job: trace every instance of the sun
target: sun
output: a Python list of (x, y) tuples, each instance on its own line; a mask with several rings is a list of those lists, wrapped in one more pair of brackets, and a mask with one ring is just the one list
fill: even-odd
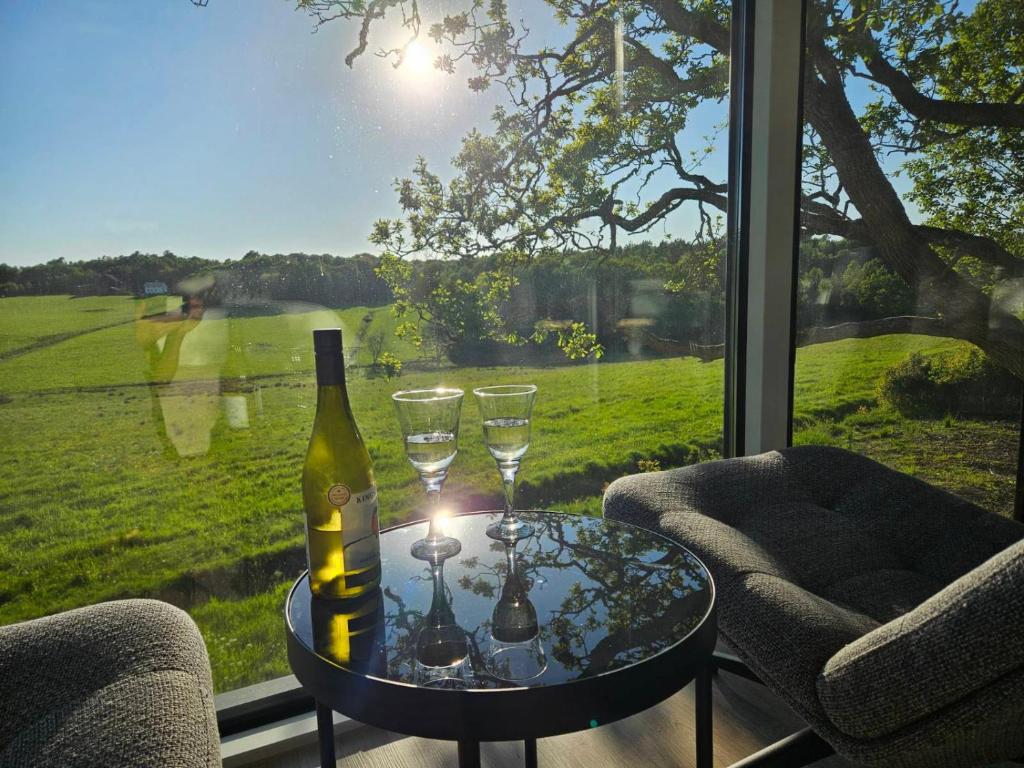
[(413, 40), (406, 48), (400, 69), (408, 78), (419, 81), (427, 79), (434, 73), (433, 58), (429, 50), (419, 40)]

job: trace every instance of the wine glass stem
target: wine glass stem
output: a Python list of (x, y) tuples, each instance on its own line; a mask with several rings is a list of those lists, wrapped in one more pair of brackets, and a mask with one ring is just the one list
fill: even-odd
[(433, 591), (433, 597), (430, 612), (430, 616), (434, 624), (439, 626), (444, 623), (442, 613), (445, 603), (443, 572), (443, 560), (439, 560), (432, 565)]
[(428, 506), (430, 518), (428, 532), (426, 538), (431, 541), (436, 541), (443, 536), (438, 524), (438, 514), (440, 506), (441, 482), (434, 483), (426, 483), (426, 491), (428, 499)]
[(515, 505), (515, 482), (518, 469), (518, 463), (509, 463), (507, 464), (499, 464), (499, 469), (502, 479), (505, 497), (505, 504), (504, 523), (513, 522), (516, 520)]

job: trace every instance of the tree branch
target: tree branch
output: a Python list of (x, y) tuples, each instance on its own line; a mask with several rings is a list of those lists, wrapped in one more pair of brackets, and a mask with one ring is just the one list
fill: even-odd
[[(1024, 277), (1024, 261), (1008, 251), (991, 238), (955, 229), (924, 225), (913, 225), (914, 232), (925, 243), (949, 248), (959, 255), (971, 256), (991, 265), (1004, 270), (1004, 277)], [(826, 206), (819, 205), (809, 210), (805, 201), (805, 208), (802, 214), (802, 225), (808, 233), (833, 235), (868, 243), (873, 241), (871, 228), (861, 219), (848, 219), (825, 213)]]
[(606, 223), (620, 227), (630, 232), (636, 232), (653, 223), (676, 208), (684, 201), (697, 201), (712, 205), (721, 210), (726, 211), (726, 196), (708, 189), (679, 187), (666, 191), (643, 212), (632, 218), (623, 217), (612, 210), (613, 201), (609, 200), (600, 208), (586, 213), (581, 218), (599, 217)]
[(919, 119), (970, 127), (1024, 128), (1024, 105), (1016, 103), (993, 103), (950, 101), (929, 97), (919, 91), (909, 76), (889, 63), (872, 37), (864, 35), (868, 46), (873, 49), (870, 55), (864, 57), (866, 65), (874, 80), (887, 87), (896, 101), (910, 113)]
[(725, 86), (728, 82), (728, 72), (727, 67), (710, 67), (702, 70), (697, 77), (681, 78), (671, 63), (659, 57), (636, 39), (627, 36), (623, 39), (630, 45), (633, 50), (636, 64), (651, 69), (660, 75), (672, 96), (683, 94), (698, 94), (706, 92), (714, 86)]
[(1006, 277), (1024, 277), (1024, 260), (1016, 257), (991, 238), (955, 229), (937, 227), (928, 225), (916, 225), (915, 230), (927, 243), (947, 247), (959, 254), (973, 257), (1004, 270)]
[(677, 0), (648, 0), (647, 4), (663, 21), (670, 30), (684, 37), (692, 37), (713, 48), (723, 55), (729, 55), (731, 38), (729, 29), (709, 15), (688, 10)]

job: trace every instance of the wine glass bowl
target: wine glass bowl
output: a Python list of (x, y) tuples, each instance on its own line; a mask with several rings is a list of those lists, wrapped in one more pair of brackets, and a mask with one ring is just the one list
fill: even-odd
[(454, 624), (438, 625), (428, 625), (421, 629), (417, 637), (415, 653), (415, 678), (417, 685), (438, 688), (461, 689), (466, 687), (470, 669), (469, 646), (464, 630)]
[(392, 397), (403, 435), (403, 442), (407, 459), (419, 474), (430, 503), (430, 522), (427, 536), (412, 545), (412, 556), (426, 560), (439, 557), (449, 557), (460, 551), (461, 545), (457, 539), (444, 535), (439, 526), (439, 504), (441, 491), (449, 469), (457, 454), (458, 429), (464, 392), (460, 389), (448, 388), (406, 390), (394, 393)]
[(501, 520), (487, 528), (487, 535), (494, 539), (513, 542), (533, 534), (533, 527), (517, 518), (515, 507), (515, 482), (520, 463), (529, 448), (531, 433), (531, 413), (537, 390), (536, 385), (500, 385), (473, 389), (480, 410), (485, 444), (497, 464), (502, 480), (505, 497), (505, 511)]

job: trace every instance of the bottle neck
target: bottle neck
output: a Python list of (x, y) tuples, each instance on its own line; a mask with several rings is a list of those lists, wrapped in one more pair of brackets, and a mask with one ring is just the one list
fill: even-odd
[(338, 352), (315, 355), (316, 367), (317, 393), (317, 412), (318, 416), (323, 413), (329, 416), (345, 416), (352, 418), (348, 399), (343, 360), (342, 355)]
[(318, 388), (329, 386), (341, 386), (344, 390), (345, 384), (345, 375), (343, 358), (340, 352), (315, 353), (316, 378)]

